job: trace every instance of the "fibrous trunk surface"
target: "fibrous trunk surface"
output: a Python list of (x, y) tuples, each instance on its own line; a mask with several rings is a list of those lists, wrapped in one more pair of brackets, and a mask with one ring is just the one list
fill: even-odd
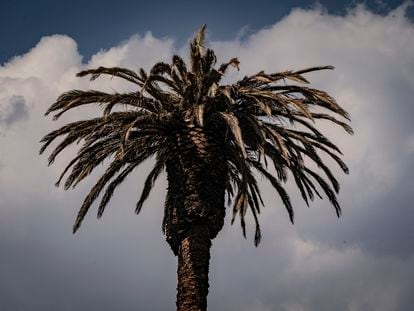
[(195, 226), (181, 242), (178, 253), (178, 267), (177, 272), (178, 276), (177, 297), (177, 311), (203, 311), (207, 310), (207, 298), (209, 285), (208, 283), (208, 279), (210, 252), (211, 241), (209, 235), (207, 226)]
[(220, 145), (222, 144), (224, 137), (217, 137), (196, 127), (190, 127), (185, 131), (177, 134), (177, 149), (174, 158), (167, 161), (168, 188), (164, 221), (164, 227), (167, 241), (178, 258), (178, 264), (177, 311), (202, 311), (207, 310), (208, 276), (211, 240), (215, 238), (223, 226), (225, 214), (224, 196), (227, 168), (225, 155), (221, 153)]
[(224, 137), (216, 137), (212, 134), (206, 133), (199, 128), (191, 128), (186, 132), (177, 134), (177, 145), (176, 156), (169, 160), (166, 167), (168, 178), (168, 187), (164, 220), (164, 227), (167, 241), (177, 256), (180, 243), (188, 235), (187, 231), (197, 225), (205, 226), (208, 230), (210, 239), (214, 239), (223, 226), (225, 214), (224, 195), (227, 169), (225, 156), (220, 147), (223, 143)]

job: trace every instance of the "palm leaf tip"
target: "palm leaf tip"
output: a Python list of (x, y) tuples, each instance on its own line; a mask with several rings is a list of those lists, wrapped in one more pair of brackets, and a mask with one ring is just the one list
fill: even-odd
[(335, 67), (331, 65), (326, 65), (328, 66), (319, 66), (311, 67), (304, 69), (296, 71), (295, 70), (295, 74), (301, 74), (315, 71), (324, 70), (334, 70), (335, 68)]
[(204, 46), (205, 40), (205, 34), (207, 27), (206, 23), (205, 25), (204, 23), (199, 30), (195, 38), (195, 43), (200, 46)]
[(204, 52), (205, 38), (206, 25), (204, 24), (199, 30), (192, 41), (190, 45), (190, 48), (192, 56), (193, 57), (197, 55), (200, 56), (202, 56)]
[(159, 176), (162, 172), (164, 168), (165, 163), (163, 159), (158, 159), (158, 160), (151, 171), (148, 175), (144, 183), (144, 187), (142, 191), (141, 196), (138, 202), (137, 202), (135, 211), (137, 215), (138, 214), (140, 213), (144, 203), (148, 197), (155, 183)]
[(257, 227), (255, 231), (254, 242), (255, 246), (257, 247), (260, 243), (262, 239), (262, 237), (260, 227)]
[(240, 69), (239, 64), (240, 66), (240, 62), (237, 57), (233, 57), (235, 58), (230, 59), (229, 64), (236, 68), (239, 72)]

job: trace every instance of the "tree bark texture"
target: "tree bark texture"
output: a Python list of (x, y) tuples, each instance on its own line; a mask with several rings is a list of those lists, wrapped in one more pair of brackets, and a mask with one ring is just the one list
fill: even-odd
[(167, 162), (166, 168), (168, 181), (168, 186), (165, 211), (163, 223), (167, 241), (175, 254), (177, 256), (180, 243), (187, 235), (187, 231), (198, 224), (207, 226), (210, 239), (214, 239), (224, 224), (225, 210), (224, 197), (226, 182), (227, 170), (226, 157), (222, 154), (220, 146), (224, 143), (224, 137), (216, 137), (212, 134), (207, 134), (196, 128), (177, 136), (176, 156)]
[(215, 238), (223, 226), (225, 214), (224, 196), (226, 183), (227, 170), (226, 157), (221, 152), (220, 146), (223, 142), (224, 137), (216, 137), (200, 128), (191, 127), (177, 135), (177, 144), (174, 158), (168, 161), (166, 166), (168, 182), (168, 187), (163, 226), (166, 235), (166, 239), (174, 253), (178, 258), (177, 311), (202, 311), (207, 310), (208, 276), (211, 240)]
[(208, 283), (208, 279), (210, 252), (211, 241), (209, 236), (208, 229), (204, 226), (196, 226), (188, 233), (187, 237), (182, 240), (179, 248), (178, 257), (178, 266), (177, 273), (178, 277), (177, 296), (177, 311), (203, 311), (207, 310), (207, 298), (209, 285)]

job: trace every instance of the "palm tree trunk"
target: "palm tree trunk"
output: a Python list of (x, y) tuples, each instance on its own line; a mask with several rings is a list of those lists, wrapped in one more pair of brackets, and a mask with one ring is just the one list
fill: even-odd
[(177, 142), (177, 148), (181, 148), (176, 158), (168, 161), (166, 167), (168, 183), (168, 188), (163, 225), (167, 241), (178, 259), (177, 311), (207, 311), (208, 277), (211, 241), (215, 238), (223, 226), (225, 214), (224, 194), (225, 190), (227, 169), (225, 156), (221, 152), (220, 144), (224, 138), (220, 137), (216, 138), (208, 135), (199, 130), (192, 128), (190, 134), (182, 135)]
[(178, 256), (178, 267), (177, 272), (178, 276), (177, 297), (177, 311), (203, 311), (207, 310), (207, 299), (209, 284), (208, 279), (210, 252), (211, 242), (207, 226), (197, 225), (188, 232), (187, 237), (182, 240), (179, 247)]

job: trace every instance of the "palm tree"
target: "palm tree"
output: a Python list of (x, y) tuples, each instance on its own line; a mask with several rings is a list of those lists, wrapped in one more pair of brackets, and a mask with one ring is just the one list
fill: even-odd
[(188, 68), (181, 57), (174, 55), (171, 64), (159, 62), (147, 73), (142, 69), (137, 73), (128, 69), (101, 67), (77, 73), (79, 77), (90, 75), (92, 81), (103, 75), (117, 76), (136, 85), (137, 91), (125, 94), (74, 90), (62, 94), (46, 113), (55, 112), (54, 120), (72, 108), (90, 104), (97, 104), (104, 107), (102, 116), (70, 123), (46, 135), (42, 140), (41, 154), (58, 136), (64, 138), (49, 156), (49, 164), (53, 163), (57, 155), (72, 143), (82, 142), (77, 155), (67, 166), (56, 183), (57, 187), (65, 176), (64, 189), (73, 188), (106, 159), (110, 159), (109, 166), (86, 197), (80, 209), (73, 228), (76, 233), (93, 202), (103, 193), (97, 214), (100, 218), (115, 190), (135, 168), (148, 158), (155, 157), (155, 164), (146, 178), (141, 196), (134, 210), (139, 213), (157, 178), (165, 170), (167, 174), (168, 186), (162, 226), (167, 241), (178, 260), (177, 310), (207, 310), (209, 260), (211, 243), (223, 226), (225, 214), (225, 197), (233, 209), (232, 223), (239, 216), (243, 235), (246, 236), (245, 215), (249, 209), (255, 223), (254, 241), (257, 246), (262, 238), (258, 217), (263, 203), (255, 173), (266, 177), (278, 194), (293, 224), (294, 213), (289, 196), (283, 185), (290, 174), (306, 204), (316, 196), (322, 198), (323, 191), (339, 216), (341, 212), (336, 196), (340, 185), (320, 156), (321, 152), (334, 160), (344, 172), (348, 174), (348, 168), (337, 154), (341, 151), (315, 127), (315, 121), (321, 119), (330, 121), (352, 133), (352, 129), (337, 116), (350, 120), (348, 114), (326, 92), (300, 85), (309, 83), (302, 75), (309, 72), (334, 68), (330, 66), (268, 74), (262, 71), (230, 85), (219, 84), (221, 79), (230, 66), (239, 68), (239, 60), (235, 58), (215, 69), (216, 57), (213, 50), (204, 48), (205, 26), (203, 26), (190, 44), (190, 67)]

